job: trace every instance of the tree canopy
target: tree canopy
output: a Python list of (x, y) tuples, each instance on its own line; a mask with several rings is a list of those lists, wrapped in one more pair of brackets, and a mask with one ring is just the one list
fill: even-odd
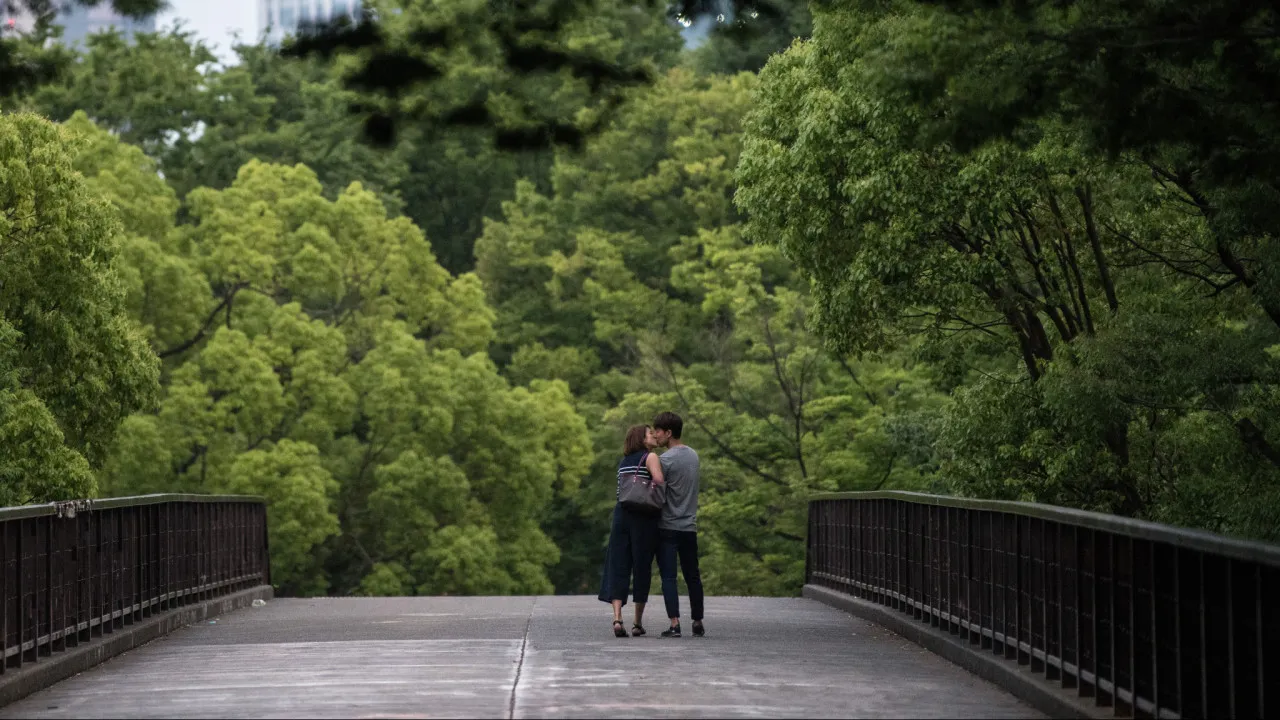
[[(944, 125), (973, 110), (967, 90), (912, 97), (928, 64), (917, 52), (952, 19), (931, 7), (898, 4), (892, 10), (835, 8), (817, 15), (813, 39), (772, 60), (762, 75), (761, 106), (752, 119), (738, 176), (743, 188), (737, 198), (759, 239), (776, 244), (811, 273), (816, 282), (822, 332), (835, 347), (851, 351), (882, 350), (908, 335), (924, 338), (927, 352), (957, 358), (982, 376), (957, 389), (940, 437), (947, 477), (964, 493), (1035, 500), (1198, 524), (1248, 534), (1274, 536), (1278, 430), (1272, 423), (1277, 326), (1266, 284), (1255, 281), (1271, 263), (1270, 239), (1216, 222), (1190, 185), (1141, 148), (1108, 156), (1089, 127), (1063, 111), (1027, 120), (1023, 130), (969, 145)], [(1012, 78), (1022, 59), (993, 53), (988, 60)]]
[(121, 218), (77, 170), (74, 132), (31, 114), (0, 114), (0, 204), (5, 209), (0, 219), (0, 395), (0, 501), (7, 505), (93, 495), (97, 489), (94, 471), (101, 468), (114, 443), (121, 420), (153, 403), (158, 381), (158, 362), (147, 346), (142, 333), (126, 312), (125, 294), (115, 267), (121, 260)]
[(674, 408), (686, 415), (686, 440), (702, 453), (704, 478), (701, 516), (710, 582), (754, 592), (788, 592), (802, 577), (805, 497), (816, 490), (928, 486), (937, 463), (931, 452), (915, 444), (931, 432), (926, 410), (943, 400), (926, 373), (905, 365), (900, 357), (864, 362), (828, 355), (807, 329), (808, 280), (774, 249), (747, 244), (732, 198), (742, 119), (750, 106), (755, 80), (750, 74), (710, 79), (686, 70), (672, 70), (651, 90), (635, 95), (624, 118), (588, 142), (583, 154), (561, 154), (552, 171), (553, 194), (544, 196), (526, 184), (505, 207), (505, 222), (489, 222), (477, 245), (477, 270), (497, 311), (498, 353), (513, 379), (562, 379), (577, 391), (582, 415), (595, 419), (597, 458), (591, 477), (606, 479), (584, 490), (558, 538), (562, 548), (578, 550), (571, 562), (579, 577), (589, 578), (606, 534), (618, 440), (628, 423), (647, 422), (660, 410)]
[[(388, 0), (357, 23), (306, 29), (281, 51), (244, 43), (225, 67), (188, 31), (94, 36), (79, 50), (22, 38), (4, 45), (50, 72), (4, 88), (0, 140), (6, 229), (0, 232), (0, 501), (15, 503), (85, 495), (182, 491), (253, 493), (267, 498), (275, 578), (283, 595), (594, 593), (607, 536), (622, 432), (666, 409), (680, 413), (704, 469), (699, 524), (704, 576), (713, 593), (795, 594), (803, 576), (806, 499), (816, 491), (896, 488), (1054, 503), (1275, 540), (1280, 523), (1280, 303), (1275, 268), (1270, 16), (1260, 4), (1015, 2), (908, 0), (599, 3), (593, 0)], [(698, 49), (681, 49), (680, 25), (709, 12), (726, 18)]]

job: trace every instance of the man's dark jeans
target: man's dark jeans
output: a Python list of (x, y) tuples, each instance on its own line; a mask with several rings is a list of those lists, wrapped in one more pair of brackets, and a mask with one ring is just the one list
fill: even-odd
[(702, 621), (704, 610), (704, 598), (698, 563), (697, 531), (678, 531), (663, 529), (659, 531), (659, 542), (657, 558), (666, 610), (669, 618), (679, 618), (679, 600), (677, 580), (677, 563), (686, 583), (691, 607), (691, 616), (694, 621)]
[(619, 505), (615, 505), (610, 536), (598, 599), (604, 602), (619, 600), (626, 604), (630, 582), (634, 603), (647, 603), (651, 585), (651, 574), (653, 558), (657, 547), (659, 516), (629, 510)]

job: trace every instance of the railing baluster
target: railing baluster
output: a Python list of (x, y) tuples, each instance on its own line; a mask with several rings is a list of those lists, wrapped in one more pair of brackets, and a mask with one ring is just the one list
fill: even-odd
[(995, 596), (996, 588), (995, 573), (996, 561), (995, 554), (994, 513), (984, 510), (981, 515), (983, 532), (984, 556), (983, 575), (985, 579), (983, 583), (984, 607), (983, 613), (984, 627), (990, 629), (990, 634), (984, 633), (982, 649), (993, 650), (996, 646), (994, 638), (994, 633), (996, 629), (995, 614)]
[(1256, 605), (1260, 568), (1256, 565), (1251, 566), (1232, 560), (1233, 573), (1232, 604), (1232, 683), (1236, 717), (1251, 718), (1261, 717), (1259, 710), (1260, 663), (1257, 643), (1260, 627), (1257, 622)]
[[(1258, 662), (1259, 690), (1260, 697), (1258, 712), (1258, 717), (1273, 717), (1280, 714), (1280, 682), (1274, 681), (1280, 673), (1280, 617), (1275, 611), (1275, 601), (1280, 589), (1280, 569), (1269, 567), (1261, 567), (1257, 595), (1256, 609), (1259, 631), (1258, 640), (1259, 658)], [(1269, 608), (1270, 612), (1264, 611), (1264, 607)]]
[(1134, 680), (1135, 675), (1134, 654), (1134, 631), (1135, 625), (1134, 604), (1133, 539), (1115, 535), (1112, 546), (1113, 573), (1116, 580), (1113, 601), (1117, 607), (1115, 621), (1117, 626), (1116, 635), (1120, 641), (1114, 643), (1114, 655), (1117, 659), (1116, 674), (1116, 690), (1118, 695), (1126, 690), (1129, 694), (1129, 700), (1117, 699), (1117, 712), (1131, 717), (1135, 712), (1132, 700), (1136, 687)]
[(248, 586), (269, 584), (269, 566), (264, 503), (260, 499), (236, 497), (154, 496), (50, 504), (0, 509), (0, 674), (114, 631), (185, 603), (226, 595)]
[(1012, 662), (1025, 666), (1117, 715), (1178, 718), (1263, 717), (1280, 703), (1280, 616), (1270, 610), (1280, 589), (1280, 548), (1092, 513), (1016, 503), (932, 497), (899, 492), (849, 493), (813, 500), (810, 506), (805, 575), (812, 583), (843, 590), (866, 601), (895, 609)]
[(1103, 706), (1116, 707), (1116, 685), (1117, 675), (1116, 652), (1117, 625), (1115, 599), (1117, 588), (1115, 558), (1115, 537), (1109, 532), (1095, 534), (1103, 539), (1103, 547), (1097, 550), (1096, 560), (1100, 561), (1098, 566), (1105, 569), (1105, 573), (1100, 572), (1096, 580), (1096, 589), (1101, 590), (1104, 598), (1099, 607), (1101, 618), (1106, 620), (1098, 623), (1098, 643), (1104, 649), (1099, 652), (1099, 678), (1110, 680), (1110, 688), (1104, 692), (1099, 692), (1098, 697), (1104, 699)]
[(9, 533), (12, 523), (0, 524), (0, 677), (6, 673), (8, 664), (9, 622), (11, 597), (10, 566), (9, 551), (12, 546), (9, 539)]

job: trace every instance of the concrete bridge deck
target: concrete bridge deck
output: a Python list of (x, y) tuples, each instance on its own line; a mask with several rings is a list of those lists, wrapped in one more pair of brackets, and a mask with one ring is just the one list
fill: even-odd
[(1044, 716), (1002, 690), (890, 632), (810, 599), (710, 598), (707, 603), (707, 638), (662, 639), (661, 598), (650, 604), (646, 638), (612, 638), (607, 607), (592, 597), (504, 598), (281, 599), (180, 630), (0, 710), (0, 718), (386, 718), (441, 717), (528, 718), (553, 717), (782, 717), (1031, 718)]

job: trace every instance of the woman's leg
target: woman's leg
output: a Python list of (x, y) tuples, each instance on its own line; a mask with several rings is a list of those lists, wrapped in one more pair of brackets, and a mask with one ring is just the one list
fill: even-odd
[(631, 521), (631, 534), (633, 569), (633, 600), (635, 604), (635, 625), (641, 625), (645, 605), (647, 601), (651, 586), (652, 567), (657, 541), (657, 528), (658, 518), (633, 515)]
[(613, 524), (610, 539), (610, 550), (608, 563), (610, 567), (609, 599), (615, 610), (615, 618), (620, 619), (620, 608), (626, 604), (633, 562), (632, 538), (628, 512), (620, 507), (615, 507)]

